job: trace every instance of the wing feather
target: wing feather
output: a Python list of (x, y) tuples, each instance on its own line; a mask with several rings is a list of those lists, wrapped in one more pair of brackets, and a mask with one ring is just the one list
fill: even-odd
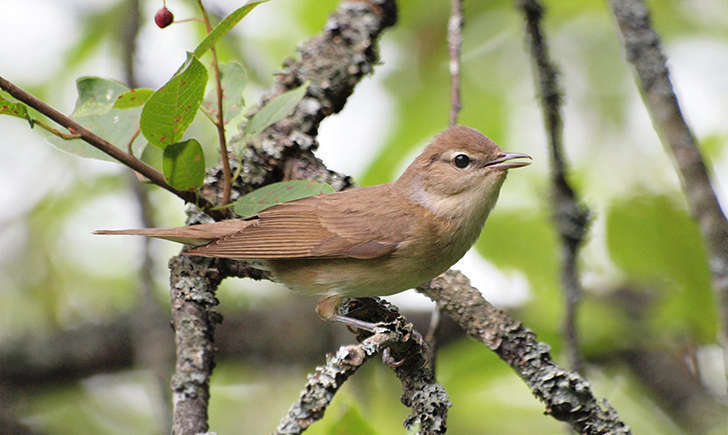
[(251, 220), (251, 225), (231, 234), (226, 235), (211, 243), (186, 251), (191, 255), (245, 259), (324, 258), (376, 258), (392, 253), (411, 230), (401, 223), (389, 208), (392, 193), (390, 185), (380, 185), (324, 195), (320, 195), (277, 205), (261, 212)]

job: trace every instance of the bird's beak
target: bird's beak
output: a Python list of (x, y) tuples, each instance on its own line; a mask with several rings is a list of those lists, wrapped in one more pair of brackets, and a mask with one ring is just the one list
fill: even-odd
[(520, 153), (501, 153), (498, 157), (486, 163), (484, 166), (495, 169), (509, 169), (526, 166), (531, 164), (531, 161), (520, 160), (518, 161), (509, 161), (515, 159), (526, 159), (533, 160), (529, 155)]

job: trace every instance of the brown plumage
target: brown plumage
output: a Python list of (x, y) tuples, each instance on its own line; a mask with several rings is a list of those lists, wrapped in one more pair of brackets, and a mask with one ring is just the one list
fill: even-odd
[(335, 311), (341, 298), (392, 294), (421, 284), (443, 272), (463, 256), (477, 238), (490, 211), (494, 205), (508, 169), (526, 165), (530, 162), (515, 159), (529, 156), (502, 152), (494, 142), (473, 129), (457, 125), (438, 135), (396, 182), (310, 197), (274, 206), (247, 218), (179, 228), (108, 231), (98, 231), (97, 234), (132, 234), (163, 238), (199, 246), (187, 250), (184, 254), (212, 257), (261, 260), (277, 279), (296, 291), (327, 296), (317, 308), (322, 317), (340, 320)]

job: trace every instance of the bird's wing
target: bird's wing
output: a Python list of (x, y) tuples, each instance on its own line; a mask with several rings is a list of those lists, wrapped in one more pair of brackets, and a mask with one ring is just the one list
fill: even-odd
[(391, 208), (391, 201), (386, 201), (392, 194), (390, 185), (381, 185), (324, 195), (320, 195), (277, 205), (261, 212), (256, 216), (249, 219), (250, 225), (237, 232), (225, 236), (207, 245), (188, 250), (187, 254), (213, 257), (263, 259), (306, 258), (354, 258), (369, 259), (384, 256), (394, 251), (407, 232), (400, 221), (393, 219), (392, 212), (384, 207)]

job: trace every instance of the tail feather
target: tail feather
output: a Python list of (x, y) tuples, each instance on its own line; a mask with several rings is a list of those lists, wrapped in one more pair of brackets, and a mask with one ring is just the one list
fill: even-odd
[(137, 235), (164, 239), (180, 243), (192, 245), (203, 245), (227, 235), (234, 233), (243, 229), (251, 224), (251, 222), (238, 219), (233, 220), (227, 220), (210, 224), (202, 224), (182, 227), (168, 228), (135, 229), (115, 230), (97, 230), (93, 234), (106, 235)]

